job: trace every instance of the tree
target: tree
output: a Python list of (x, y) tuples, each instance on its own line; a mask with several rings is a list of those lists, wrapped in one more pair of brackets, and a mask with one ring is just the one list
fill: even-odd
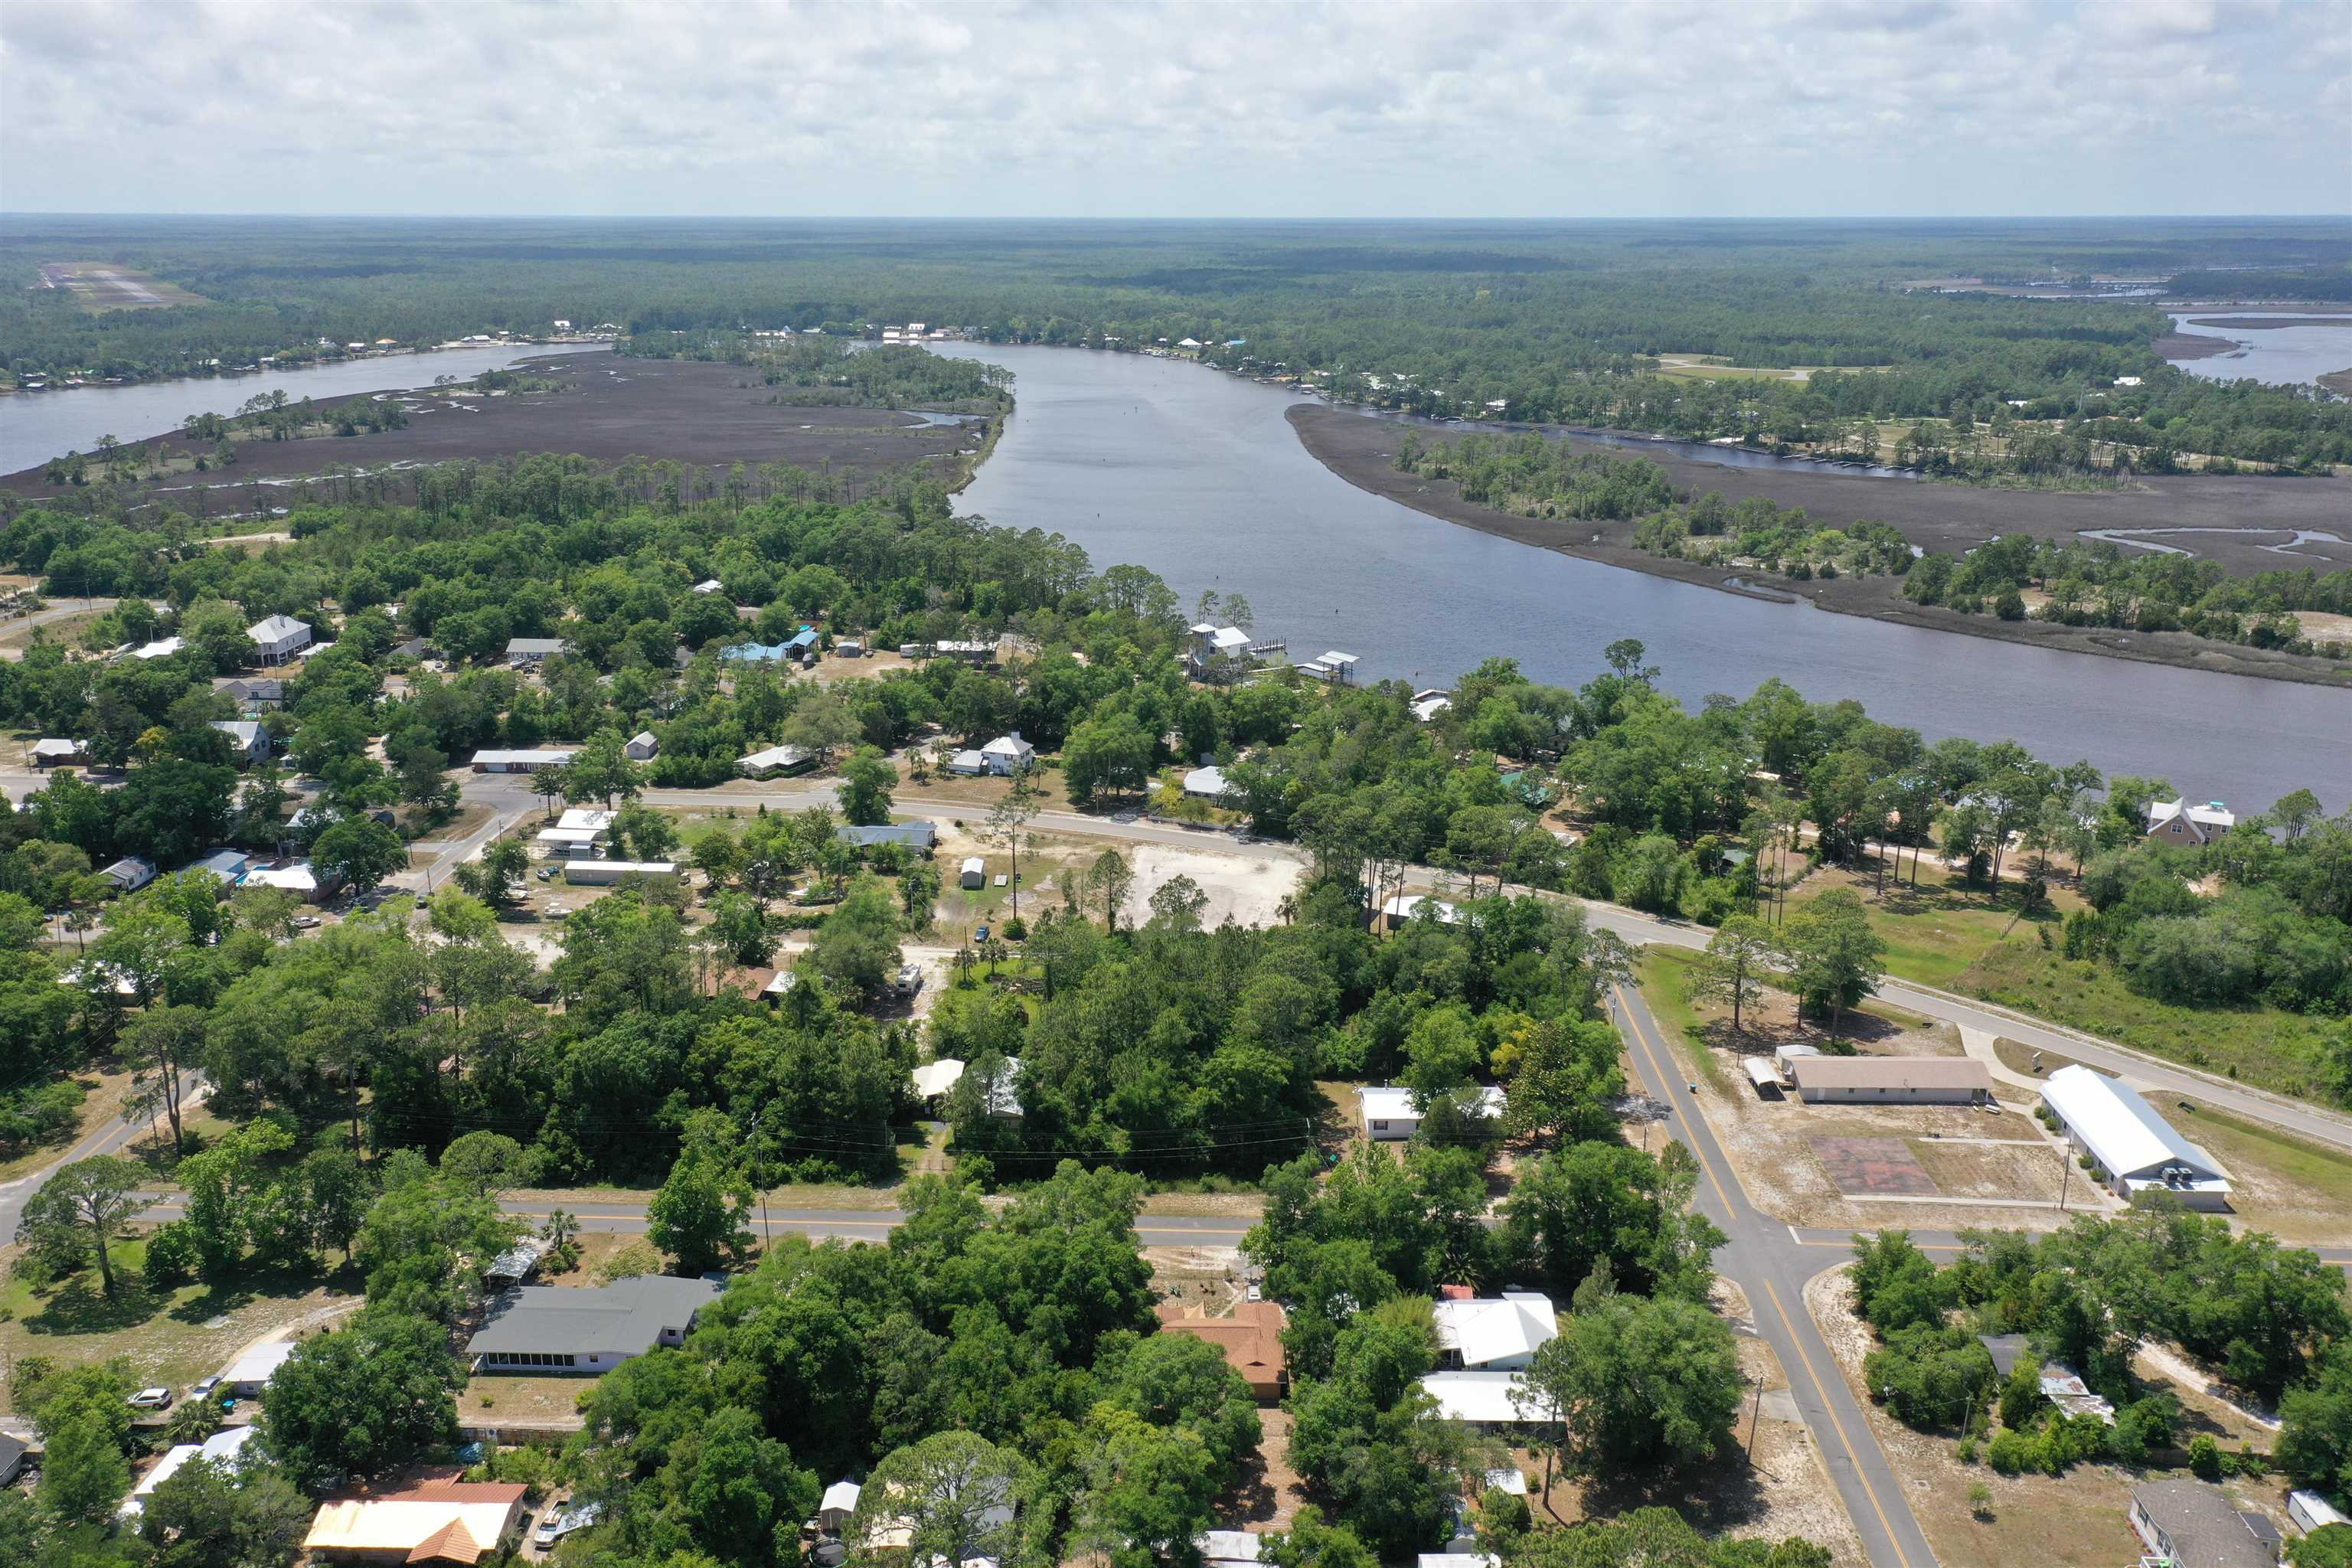
[(1098, 854), (1085, 873), (1088, 894), (1101, 900), (1106, 928), (1116, 931), (1119, 914), (1134, 879), (1129, 860), (1115, 847), (1107, 847)]
[(147, 1206), (136, 1194), (141, 1174), (138, 1166), (118, 1156), (100, 1156), (68, 1164), (55, 1173), (22, 1207), (16, 1240), (28, 1247), (55, 1274), (77, 1271), (94, 1253), (106, 1296), (116, 1293), (109, 1250), (129, 1219)]
[(1558, 1415), (1568, 1433), (1567, 1453), (1577, 1468), (1621, 1472), (1687, 1467), (1714, 1458), (1732, 1443), (1732, 1424), (1743, 1393), (1736, 1342), (1729, 1328), (1706, 1308), (1683, 1300), (1616, 1295), (1564, 1322), (1559, 1334), (1538, 1349), (1525, 1378), (1529, 1395)]
[(1042, 811), (1043, 796), (1025, 768), (1013, 774), (1007, 793), (992, 805), (987, 823), (991, 836), (1007, 847), (1011, 859), (1010, 917), (1019, 919), (1019, 898), (1021, 889), (1020, 854), (1026, 840), (1026, 826)]
[(649, 1205), (647, 1234), (653, 1244), (673, 1258), (680, 1274), (694, 1275), (715, 1270), (751, 1245), (751, 1236), (742, 1221), (754, 1198), (750, 1183), (740, 1170), (722, 1167), (716, 1154), (706, 1147), (683, 1152)]
[(625, 741), (617, 730), (607, 729), (593, 735), (563, 764), (563, 797), (573, 804), (594, 799), (610, 810), (617, 801), (634, 799), (643, 789), (644, 769), (626, 755)]
[[(871, 1552), (886, 1531), (912, 1562), (969, 1563), (977, 1558), (1004, 1563), (1016, 1557), (1021, 1542), (1018, 1510), (1027, 1489), (1027, 1468), (1018, 1455), (970, 1432), (948, 1430), (887, 1454), (875, 1466), (843, 1536), (855, 1551)], [(903, 1545), (895, 1532), (904, 1531)]]
[(2322, 1361), (2309, 1384), (2286, 1391), (2280, 1404), (2281, 1433), (2273, 1449), (2273, 1459), (2295, 1484), (2342, 1499), (2352, 1496), (2352, 1348), (2338, 1342)]
[(488, 904), (503, 907), (513, 905), (530, 868), (529, 847), (519, 838), (500, 837), (485, 846), (478, 859), (460, 863), (455, 875), (458, 882), (467, 892)]
[(1378, 1568), (1378, 1560), (1346, 1524), (1327, 1524), (1319, 1509), (1308, 1503), (1299, 1508), (1287, 1532), (1270, 1532), (1262, 1537), (1261, 1560), (1276, 1568)]
[(1831, 1016), (1830, 1034), (1834, 1039), (1844, 1012), (1877, 989), (1885, 943), (1870, 924), (1866, 908), (1857, 892), (1841, 888), (1829, 889), (1808, 902), (1784, 922), (1784, 942), (1790, 960), (1790, 979), (1801, 1000), (1817, 1010), (1826, 1010)]
[(2352, 1568), (2352, 1525), (2330, 1523), (2290, 1543), (2287, 1560), (2296, 1568)]
[(79, 1523), (94, 1523), (109, 1517), (131, 1483), (121, 1438), (104, 1413), (89, 1404), (76, 1403), (49, 1415), (42, 1423), (45, 1450), (38, 1491), (39, 1500), (60, 1520)]
[(464, 1365), (450, 1352), (446, 1329), (427, 1318), (373, 1305), (341, 1330), (302, 1340), (271, 1377), (263, 1401), (262, 1438), (289, 1477), (312, 1489), (332, 1485), (344, 1476), (370, 1476), (410, 1462), (456, 1440), (455, 1391), (465, 1382)]
[(712, 901), (712, 914), (708, 931), (735, 963), (745, 967), (765, 964), (775, 952), (775, 938), (770, 933), (768, 919), (758, 900), (743, 893), (723, 893)]
[(869, 1003), (884, 995), (902, 961), (898, 919), (887, 889), (871, 875), (861, 875), (818, 930), (810, 960), (824, 976)]
[(1761, 999), (1765, 976), (1780, 954), (1769, 931), (1759, 921), (1747, 915), (1728, 916), (1709, 941), (1701, 963), (1695, 967), (1690, 988), (1695, 998), (1731, 1004), (1735, 1034), (1742, 1033), (1742, 1007)]
[(914, 931), (927, 931), (932, 924), (941, 885), (939, 869), (927, 862), (919, 862), (908, 867), (898, 876), (898, 889), (901, 909), (908, 929)]
[(1207, 895), (1190, 876), (1179, 874), (1160, 885), (1150, 897), (1150, 922), (1154, 927), (1181, 934), (1199, 931), (1208, 902)]
[(877, 747), (861, 746), (843, 766), (838, 799), (845, 820), (852, 826), (880, 826), (890, 822), (892, 792), (898, 782), (898, 774)]
[(199, 1456), (184, 1465), (148, 1496), (138, 1520), (137, 1532), (151, 1552), (153, 1568), (277, 1568), (294, 1557), (311, 1522), (312, 1504), (281, 1476), (267, 1467), (248, 1467), (236, 1474)]
[(311, 847), (310, 858), (320, 884), (344, 883), (361, 894), (372, 890), (392, 874), (408, 868), (408, 850), (394, 829), (364, 815), (337, 822), (321, 832)]
[(123, 1032), (122, 1051), (133, 1067), (137, 1085), (152, 1089), (171, 1128), (173, 1152), (178, 1153), (184, 1146), (182, 1111), (187, 1075), (202, 1064), (206, 1037), (206, 1012), (193, 1005), (151, 1007)]

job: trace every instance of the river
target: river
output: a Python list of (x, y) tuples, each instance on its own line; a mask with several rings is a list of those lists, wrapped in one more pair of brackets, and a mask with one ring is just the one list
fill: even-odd
[(106, 434), (128, 443), (177, 429), (189, 414), (231, 414), (257, 394), (282, 389), (292, 401), (429, 385), (442, 374), (467, 380), (488, 370), (503, 369), (525, 359), (571, 353), (609, 352), (609, 344), (515, 344), (370, 357), (281, 371), (14, 394), (0, 398), (0, 474), (17, 472), (76, 449), (87, 455)]
[[(2179, 369), (2198, 376), (2227, 381), (2249, 378), (2271, 384), (2315, 384), (2318, 375), (2352, 368), (2352, 314), (2310, 315), (2282, 307), (2269, 310), (2172, 312), (2175, 331), (2185, 336), (2217, 338), (2243, 345), (2231, 353), (2168, 361)], [(2285, 321), (2287, 325), (2252, 327), (2235, 324), (2248, 321)]]
[(1205, 588), (1246, 595), (1259, 637), (1286, 638), (1294, 660), (1335, 648), (1361, 655), (1361, 677), (1444, 687), (1492, 654), (1511, 657), (1536, 680), (1579, 685), (1602, 668), (1602, 647), (1621, 637), (1642, 639), (1666, 688), (1690, 704), (1715, 691), (1744, 696), (1777, 674), (1813, 700), (1859, 700), (1875, 718), (1938, 737), (2011, 738), (2053, 762), (2087, 758), (2105, 773), (2163, 775), (2193, 796), (2258, 811), (2299, 785), (2315, 789), (2333, 811), (2352, 796), (2352, 693), (2042, 649), (1758, 601), (1566, 556), (1454, 525), (1354, 488), (1309, 457), (1282, 415), (1297, 395), (1184, 363), (1086, 350), (955, 343), (939, 352), (1000, 363), (1015, 374), (1016, 408), (993, 453), (959, 500), (960, 511), (1060, 533), (1087, 549), (1097, 567), (1132, 562), (1160, 573), (1189, 603)]

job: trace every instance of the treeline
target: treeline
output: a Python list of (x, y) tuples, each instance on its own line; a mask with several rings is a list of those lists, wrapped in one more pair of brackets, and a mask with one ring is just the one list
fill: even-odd
[(1456, 480), (1465, 499), (1534, 516), (1613, 519), (1630, 518), (1667, 505), (1673, 497), (1662, 468), (1647, 460), (1576, 452), (1565, 443), (1533, 434), (1503, 437), (1474, 434), (1431, 447), (1423, 445), (1417, 431), (1407, 430), (1392, 464), (1400, 470), (1426, 478)]
[[(2183, 631), (2221, 641), (2341, 659), (2347, 654), (2342, 643), (2305, 638), (2294, 614), (2299, 611), (2342, 614), (2352, 602), (2352, 572), (2279, 571), (2234, 579), (2210, 559), (2173, 553), (2125, 552), (2114, 543), (2048, 540), (2020, 532), (1998, 537), (1960, 557), (1932, 551), (1903, 565), (1906, 599), (2014, 621), (2032, 616), (2070, 626), (2095, 626), (2145, 631)], [(2047, 594), (2045, 604), (2030, 609), (2022, 593), (2031, 587)]]
[(701, 360), (741, 365), (758, 373), (765, 385), (777, 390), (772, 400), (784, 405), (906, 408), (939, 405), (999, 406), (1008, 402), (1013, 377), (1001, 367), (976, 361), (939, 355), (919, 347), (854, 342), (842, 337), (798, 335), (789, 339), (757, 339), (742, 333), (656, 333), (632, 336), (619, 345), (619, 353), (643, 357)]

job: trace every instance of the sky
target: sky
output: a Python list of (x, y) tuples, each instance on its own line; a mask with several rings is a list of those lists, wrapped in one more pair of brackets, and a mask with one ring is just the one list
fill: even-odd
[(1745, 4), (827, 4), (297, 0), (9, 0), (0, 10), (0, 209), (18, 211), (488, 215), (1118, 217), (1528, 217), (2345, 213), (2352, 210), (2352, 0), (2110, 0), (2091, 4), (1955, 0), (1751, 0)]

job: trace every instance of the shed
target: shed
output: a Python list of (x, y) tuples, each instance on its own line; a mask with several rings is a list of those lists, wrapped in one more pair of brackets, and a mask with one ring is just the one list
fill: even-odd
[(1981, 1063), (1967, 1058), (1901, 1058), (1816, 1056), (1793, 1058), (1787, 1068), (1801, 1099), (1809, 1103), (1833, 1102), (1981, 1104), (1994, 1098), (1990, 1074)]
[(625, 744), (625, 754), (633, 761), (649, 761), (657, 755), (660, 748), (657, 737), (648, 729), (631, 737)]
[(7, 1433), (0, 1432), (0, 1488), (12, 1485), (24, 1469), (29, 1448), (25, 1441)]
[(2095, 1176), (2116, 1194), (2132, 1202), (2158, 1192), (2189, 1208), (2226, 1210), (2231, 1185), (2227, 1171), (2206, 1152), (2183, 1137), (2131, 1087), (2081, 1065), (2070, 1065), (2050, 1075), (2044, 1088), (2044, 1102), (2074, 1148), (2092, 1161)]
[(298, 1347), (293, 1340), (278, 1340), (248, 1348), (221, 1373), (220, 1394), (240, 1399), (256, 1397), (261, 1394), (269, 1379)]
[(1205, 1568), (1253, 1568), (1263, 1561), (1262, 1536), (1255, 1531), (1212, 1530), (1195, 1537), (1194, 1545)]
[(980, 856), (966, 857), (960, 868), (960, 886), (966, 889), (978, 889), (984, 886), (986, 879), (985, 862)]
[(135, 891), (152, 882), (157, 875), (157, 868), (153, 863), (139, 857), (125, 857), (103, 868), (99, 874), (112, 884), (119, 891), (126, 893)]
[(824, 1530), (837, 1533), (854, 1512), (862, 1489), (858, 1483), (845, 1479), (830, 1484), (823, 1494), (816, 1520)]
[(2287, 1502), (2287, 1512), (2291, 1521), (2307, 1533), (2330, 1526), (2352, 1524), (2347, 1518), (2316, 1491), (2306, 1489), (2290, 1491)]

